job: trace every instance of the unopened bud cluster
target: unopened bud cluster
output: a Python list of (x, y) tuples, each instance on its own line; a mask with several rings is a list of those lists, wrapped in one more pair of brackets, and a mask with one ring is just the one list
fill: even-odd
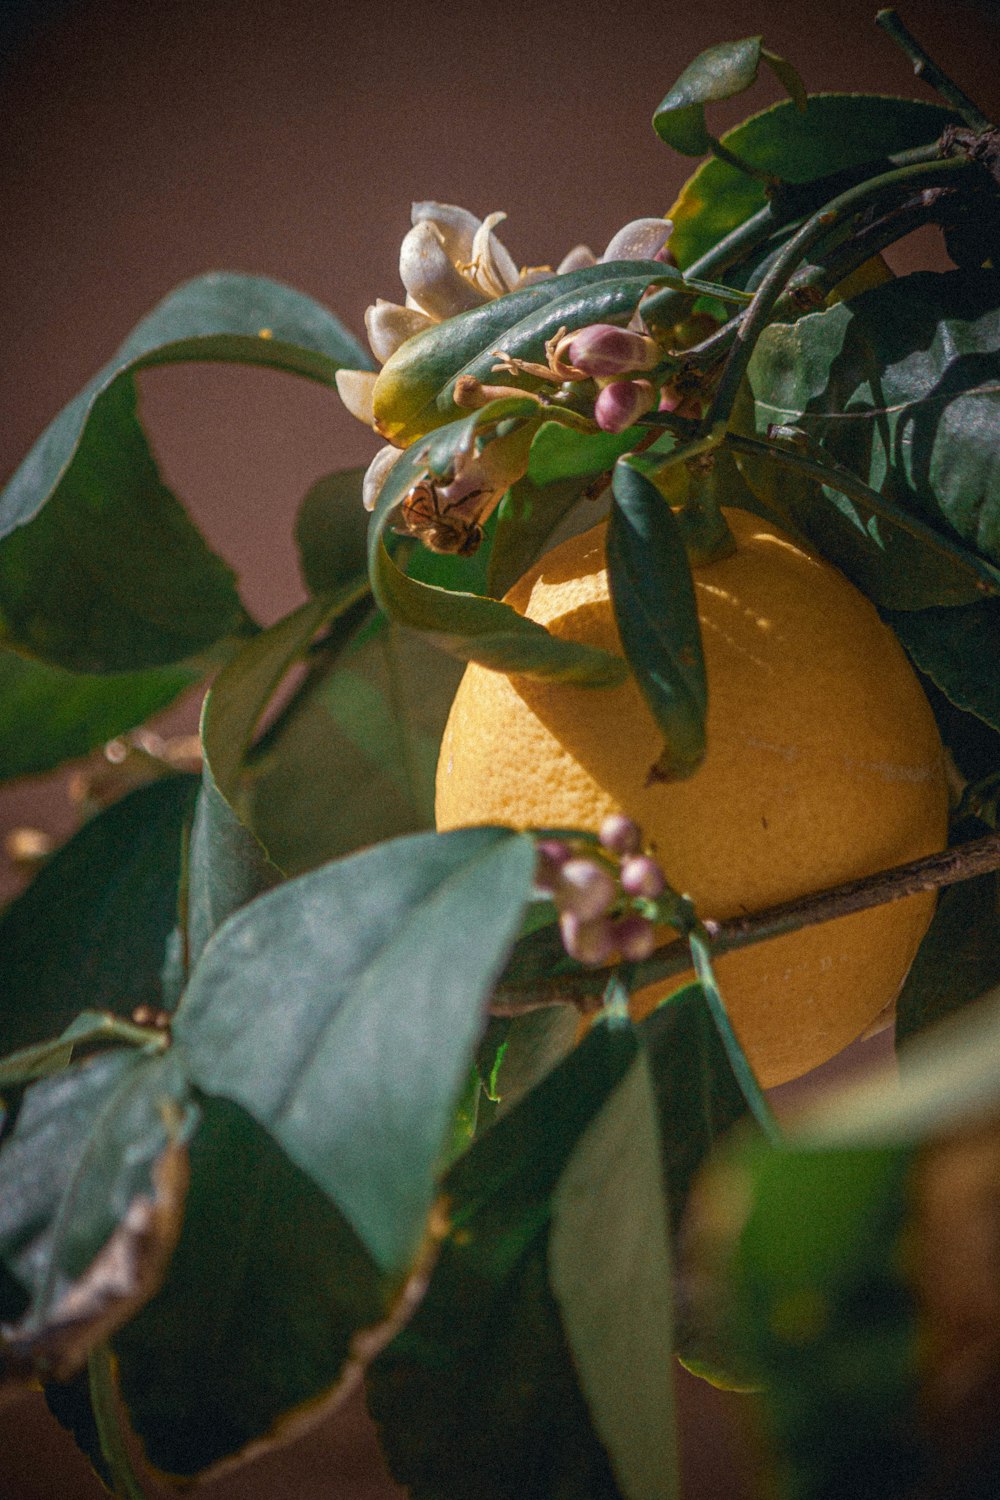
[(663, 872), (656, 860), (643, 851), (641, 829), (625, 814), (612, 814), (601, 825), (598, 848), (558, 837), (539, 840), (536, 887), (552, 899), (559, 913), (560, 932), (567, 954), (588, 966), (599, 967), (616, 958), (636, 963), (650, 956), (657, 944), (656, 930), (650, 911), (667, 886)]

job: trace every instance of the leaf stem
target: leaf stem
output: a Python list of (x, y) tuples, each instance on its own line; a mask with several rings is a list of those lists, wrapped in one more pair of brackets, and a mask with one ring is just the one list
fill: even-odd
[(891, 171), (850, 188), (830, 201), (801, 225), (775, 258), (744, 315), (711, 404), (703, 420), (702, 433), (720, 438), (726, 429), (736, 397), (757, 341), (767, 323), (793, 269), (813, 245), (829, 233), (840, 221), (866, 207), (875, 199), (899, 189), (909, 190), (911, 186), (950, 180), (969, 168), (971, 164), (966, 158), (949, 158), (925, 162)]
[(773, 174), (762, 168), (757, 167), (728, 148), (717, 137), (709, 136), (711, 153), (714, 157), (764, 185), (768, 191), (775, 189), (777, 180)]
[(108, 1464), (117, 1500), (150, 1500), (149, 1493), (139, 1479), (125, 1440), (115, 1379), (113, 1355), (108, 1345), (104, 1342), (92, 1350), (88, 1359), (88, 1371), (91, 1402), (102, 1453)]
[[(1000, 868), (1000, 833), (993, 833), (947, 850), (743, 916), (717, 921), (706, 919), (702, 923), (716, 957), (808, 926), (815, 925), (921, 892), (939, 889)], [(499, 984), (490, 1010), (494, 1015), (514, 1016), (550, 1004), (573, 1004), (586, 1013), (594, 1009), (612, 971), (606, 968), (568, 972), (521, 986)], [(662, 946), (636, 967), (635, 984), (639, 987), (684, 973), (691, 965), (687, 938), (679, 938)]]
[(989, 130), (993, 124), (963, 91), (928, 55), (893, 8), (886, 8), (876, 13), (875, 22), (912, 61), (914, 74), (932, 88), (954, 109), (963, 117), (970, 128), (979, 133)]
[(976, 588), (985, 595), (1000, 595), (1000, 572), (941, 534), (934, 528), (867, 485), (850, 471), (825, 456), (821, 459), (796, 452), (777, 442), (754, 439), (728, 432), (724, 442), (734, 452), (772, 461), (782, 467), (826, 486), (862, 504), (873, 513), (901, 529), (939, 556), (973, 574)]

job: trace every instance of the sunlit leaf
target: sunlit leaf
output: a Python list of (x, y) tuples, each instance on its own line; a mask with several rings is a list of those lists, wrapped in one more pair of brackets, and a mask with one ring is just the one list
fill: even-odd
[(654, 128), (661, 139), (681, 153), (692, 156), (703, 155), (711, 149), (712, 137), (706, 129), (704, 105), (734, 97), (750, 88), (756, 80), (761, 62), (766, 62), (789, 92), (799, 110), (806, 108), (805, 90), (797, 73), (785, 60), (763, 48), (761, 36), (713, 46), (701, 53), (684, 71), (655, 111), (653, 119)]

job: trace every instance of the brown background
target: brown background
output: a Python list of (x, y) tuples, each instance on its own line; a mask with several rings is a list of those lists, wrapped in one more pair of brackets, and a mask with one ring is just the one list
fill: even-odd
[[(874, 0), (677, 4), (431, 3), (400, 4), (155, 0), (66, 1), (11, 9), (0, 76), (5, 124), (0, 142), (0, 477), (9, 474), (43, 426), (106, 358), (138, 318), (178, 282), (209, 269), (240, 269), (283, 279), (322, 300), (362, 337), (364, 307), (377, 296), (398, 297), (397, 254), (412, 198), (432, 198), (510, 214), (502, 235), (520, 262), (554, 261), (581, 239), (599, 251), (622, 222), (664, 211), (692, 166), (659, 144), (648, 125), (652, 109), (686, 62), (706, 45), (755, 32), (798, 65), (812, 89), (876, 89), (930, 97), (873, 23)], [(142, 378), (145, 409), (163, 467), (211, 539), (242, 575), (245, 601), (264, 621), (277, 618), (303, 597), (289, 533), (299, 499), (318, 475), (368, 459), (376, 443), (327, 392), (291, 378), (260, 372), (198, 367), (155, 372)], [(392, 1493), (358, 1408), (289, 1450), (209, 1488), (216, 1500), (266, 1495), (271, 1500), (370, 1500)], [(0, 1405), (0, 1500), (86, 1500), (98, 1492), (33, 1399)], [(1000, 13), (994, 0), (909, 0), (904, 15), (926, 44), (988, 111), (1000, 106)], [(688, 1500), (747, 1495), (748, 1457), (739, 1440), (739, 1403), (687, 1381), (682, 1396)], [(27, 821), (63, 833), (72, 820), (61, 775), (46, 787), (25, 783), (0, 794), (0, 832)], [(896, 266), (938, 250), (926, 241), (897, 254)], [(718, 110), (720, 127), (747, 112), (741, 103)], [(777, 95), (762, 82), (750, 102), (757, 108)]]

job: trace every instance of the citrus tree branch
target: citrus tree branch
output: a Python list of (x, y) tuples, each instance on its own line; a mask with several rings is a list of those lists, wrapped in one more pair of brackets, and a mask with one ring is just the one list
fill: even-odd
[[(743, 916), (720, 921), (704, 920), (701, 925), (710, 940), (714, 958), (808, 926), (815, 925), (912, 895), (945, 887), (1000, 868), (1000, 833), (993, 833), (947, 850)], [(573, 1004), (586, 1013), (596, 1008), (612, 971), (607, 969), (578, 970), (522, 986), (500, 982), (491, 1005), (492, 1014), (512, 1016), (553, 1004)], [(679, 938), (659, 947), (649, 958), (635, 966), (634, 977), (636, 988), (684, 973), (692, 967), (688, 939)]]
[(875, 22), (912, 61), (914, 74), (939, 94), (966, 122), (974, 131), (981, 132), (990, 129), (992, 123), (963, 91), (927, 54), (893, 8), (887, 8), (876, 13)]

